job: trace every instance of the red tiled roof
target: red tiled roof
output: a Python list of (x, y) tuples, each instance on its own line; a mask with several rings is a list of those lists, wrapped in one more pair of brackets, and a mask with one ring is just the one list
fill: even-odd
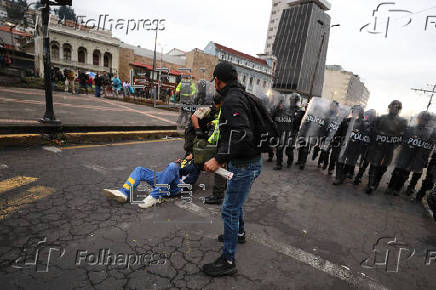
[[(12, 29), (12, 32), (14, 34), (25, 37), (32, 37), (32, 34), (25, 32), (19, 31), (15, 29)], [(8, 26), (0, 26), (0, 31), (10, 32), (11, 30), (11, 28)]]
[[(146, 68), (148, 70), (153, 71), (153, 66), (151, 65), (149, 65), (137, 62), (131, 63), (132, 66), (136, 66)], [(175, 75), (177, 76), (181, 75), (181, 73), (177, 71), (171, 70), (170, 69), (170, 73), (171, 75)], [(160, 68), (158, 65), (156, 68)]]
[(267, 63), (265, 60), (249, 55), (236, 50), (231, 48), (229, 48), (217, 43), (214, 43), (217, 49), (226, 51), (227, 52), (230, 54), (236, 55), (242, 58), (248, 59), (254, 62), (258, 63), (262, 65), (267, 65)]

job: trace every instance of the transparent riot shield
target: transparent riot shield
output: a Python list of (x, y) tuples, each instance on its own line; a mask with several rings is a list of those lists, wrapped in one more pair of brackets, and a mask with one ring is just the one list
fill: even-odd
[(339, 136), (341, 139), (341, 149), (340, 154), (338, 160), (341, 163), (348, 165), (355, 166), (359, 158), (364, 155), (368, 146), (370, 142), (370, 122), (365, 119), (365, 115), (363, 109), (360, 105), (352, 106), (351, 115), (344, 121), (342, 125), (341, 130), (344, 135)]
[(420, 173), (427, 165), (431, 154), (434, 149), (436, 138), (436, 134), (435, 119), (434, 115), (429, 112), (424, 111), (409, 119), (408, 125), (403, 135), (402, 141), (398, 149), (398, 153), (395, 159), (394, 164), (395, 168), (403, 169), (409, 172), (416, 172)]

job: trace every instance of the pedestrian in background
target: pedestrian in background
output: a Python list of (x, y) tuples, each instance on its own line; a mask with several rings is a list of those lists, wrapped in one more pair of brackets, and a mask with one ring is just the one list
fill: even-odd
[(112, 77), (112, 88), (114, 96), (118, 97), (119, 95), (119, 91), (121, 88), (121, 82), (117, 75), (114, 75), (113, 79)]
[(74, 94), (75, 87), (74, 85), (75, 75), (73, 71), (66, 69), (64, 70), (65, 80), (65, 92), (68, 92), (71, 87), (71, 93)]
[(101, 97), (101, 91), (103, 82), (102, 77), (98, 74), (100, 73), (97, 73), (94, 79), (95, 89), (95, 96), (97, 97)]

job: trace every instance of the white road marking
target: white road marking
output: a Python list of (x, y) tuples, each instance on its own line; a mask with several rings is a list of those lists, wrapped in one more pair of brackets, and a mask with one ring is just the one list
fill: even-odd
[[(342, 280), (359, 289), (387, 290), (388, 288), (380, 284), (373, 279), (363, 273), (353, 273), (348, 267), (337, 265), (316, 255), (295, 247), (281, 243), (262, 233), (257, 233), (255, 234), (247, 234), (248, 238), (264, 246), (272, 249), (275, 251), (290, 257), (300, 262), (310, 266), (327, 274), (335, 278)], [(209, 212), (203, 208), (198, 206), (193, 203), (188, 203), (177, 201), (175, 205), (185, 210), (203, 217), (210, 217), (211, 216)]]
[(42, 148), (47, 151), (53, 152), (54, 153), (58, 153), (62, 152), (62, 150), (56, 147), (50, 146), (43, 146)]
[(106, 169), (103, 167), (96, 164), (92, 164), (88, 163), (89, 164), (84, 164), (84, 167), (90, 169), (91, 169), (97, 172), (102, 174), (106, 174)]

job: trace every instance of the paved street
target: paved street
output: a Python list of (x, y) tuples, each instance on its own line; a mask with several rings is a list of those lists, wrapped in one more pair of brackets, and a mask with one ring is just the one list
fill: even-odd
[[(158, 109), (149, 106), (132, 104), (120, 101), (101, 98), (97, 98), (90, 94), (73, 95), (61, 92), (54, 92), (53, 97), (55, 116), (65, 125), (110, 126), (174, 126), (178, 116), (177, 112)], [(45, 110), (45, 94), (44, 90), (0, 87), (0, 125), (39, 125), (38, 120), (43, 117)]]
[[(219, 206), (204, 205), (201, 198), (210, 193), (214, 176), (203, 174), (194, 189), (192, 204), (179, 198), (170, 200), (153, 209), (142, 209), (132, 204), (121, 205), (106, 199), (102, 192), (104, 188), (120, 188), (132, 169), (139, 166), (161, 169), (182, 155), (182, 141), (160, 140), (113, 146), (81, 146), (66, 148), (57, 153), (53, 148), (9, 149), (0, 153), (0, 289), (282, 289), (434, 289), (436, 261), (426, 266), (428, 252), (436, 249), (436, 226), (421, 205), (412, 204), (404, 197), (383, 196), (384, 185), (374, 196), (366, 196), (363, 185), (356, 188), (349, 183), (337, 188), (331, 185), (333, 179), (310, 163), (305, 171), (293, 168), (277, 172), (272, 170), (273, 164), (265, 162), (261, 176), (257, 179), (245, 207), (247, 243), (238, 246), (236, 261), (239, 273), (231, 277), (211, 278), (201, 274), (200, 265), (216, 259), (222, 246), (215, 237), (223, 231)], [(388, 253), (388, 262), (375, 267), (372, 259), (374, 246), (380, 238), (385, 238), (375, 247), (378, 251), (377, 262), (384, 262), (380, 254)], [(135, 255), (145, 254), (155, 257), (153, 264), (135, 263)], [(121, 255), (116, 265), (105, 263), (103, 258), (108, 252)], [(130, 254), (132, 258), (128, 269), (123, 257)], [(35, 252), (39, 248), (38, 260), (35, 266)], [(369, 257), (368, 263), (360, 264)]]

